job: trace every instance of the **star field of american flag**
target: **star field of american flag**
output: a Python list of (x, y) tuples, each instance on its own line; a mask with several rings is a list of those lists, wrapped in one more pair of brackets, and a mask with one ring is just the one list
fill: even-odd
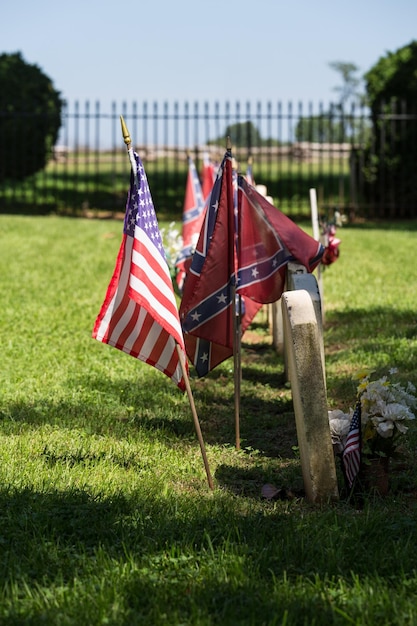
[[(168, 376), (182, 390), (186, 389), (182, 361), (187, 371), (184, 341), (172, 282), (153, 203), (145, 171), (139, 156), (130, 149), (129, 153), (132, 169), (123, 230), (123, 237), (112, 278), (109, 284), (103, 304), (94, 326), (93, 337), (153, 366)], [(182, 352), (181, 363), (178, 351)]]
[(343, 454), (343, 463), (347, 480), (349, 484), (349, 487), (351, 487), (360, 469), (361, 453), (361, 402), (359, 398), (356, 404), (352, 419)]
[(128, 209), (126, 212), (124, 226), (124, 233), (129, 236), (134, 237), (135, 229), (136, 226), (141, 229), (160, 252), (165, 261), (166, 257), (158, 224), (149, 186), (144, 168), (139, 156), (135, 154), (137, 166), (137, 179), (133, 178), (128, 201)]

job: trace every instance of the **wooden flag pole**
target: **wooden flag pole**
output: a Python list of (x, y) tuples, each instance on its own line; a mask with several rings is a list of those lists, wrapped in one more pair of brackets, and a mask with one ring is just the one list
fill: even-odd
[(319, 221), (318, 217), (317, 198), (316, 189), (312, 187), (309, 191), (310, 198), (311, 216), (312, 223), (313, 237), (318, 242), (320, 238), (319, 231)]
[[(317, 199), (316, 189), (311, 187), (309, 191), (310, 199), (311, 216), (312, 224), (313, 236), (316, 241), (320, 242), (319, 220), (318, 216)], [(321, 301), (322, 314), (324, 323), (324, 303), (323, 284), (321, 268), (321, 263), (317, 267), (318, 277), (318, 284)]]
[[(233, 305), (234, 327), (234, 382), (235, 392), (234, 397), (235, 419), (235, 446), (238, 451), (240, 448), (240, 406), (241, 384), (241, 297), (236, 295), (236, 290), (234, 287), (233, 294)], [(236, 301), (237, 297), (238, 299), (238, 307)]]
[[(233, 340), (234, 372), (234, 403), (235, 425), (235, 446), (237, 450), (240, 450), (240, 408), (241, 386), (241, 297), (236, 294), (236, 285), (235, 283), (233, 290), (232, 315), (233, 313), (233, 329), (234, 333)], [(226, 145), (227, 150), (231, 152), (232, 145), (230, 137), (228, 135)]]
[(210, 471), (200, 426), (195, 406), (190, 384), (184, 361), (184, 356), (180, 346), (176, 344), (178, 354), (181, 366), (186, 388), (187, 393), (193, 417), (194, 424), (202, 455), (206, 472), (208, 483), (211, 490), (214, 490), (213, 482)]
[[(183, 375), (188, 396), (196, 430), (202, 454), (206, 472), (209, 486), (212, 491), (214, 489), (213, 482), (210, 471), (204, 445), (197, 414), (192, 394), (188, 376), (184, 361), (184, 356), (180, 346), (176, 342), (176, 346)], [(123, 138), (130, 156), (131, 140), (130, 134), (125, 123), (123, 116), (120, 116), (121, 125)], [(133, 168), (134, 161), (133, 160), (132, 166)]]

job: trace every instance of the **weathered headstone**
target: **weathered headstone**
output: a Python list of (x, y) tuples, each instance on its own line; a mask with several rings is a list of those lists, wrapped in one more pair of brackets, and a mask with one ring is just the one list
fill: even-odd
[(270, 330), (272, 335), (272, 339), (273, 345), (275, 349), (278, 354), (283, 354), (284, 350), (284, 338), (282, 318), (282, 313), (281, 300), (279, 300), (270, 304)]
[[(296, 263), (288, 263), (286, 277), (286, 291), (304, 289), (309, 293), (312, 300), (318, 323), (320, 347), (323, 365), (323, 370), (325, 367), (323, 333), (323, 322), (321, 296), (316, 278), (313, 273), (308, 273), (306, 269), (303, 265)], [(284, 361), (284, 373), (286, 380), (289, 380), (288, 369), (288, 361), (285, 349), (285, 342), (283, 326), (281, 299), (271, 305), (270, 325), (273, 345), (278, 354), (283, 355)]]
[(318, 325), (319, 337), (319, 342), (323, 366), (323, 371), (325, 371), (325, 360), (323, 334), (323, 323), (322, 306), (321, 293), (316, 278), (313, 273), (308, 273), (304, 266), (294, 263), (289, 263), (287, 269), (287, 277), (286, 282), (288, 291), (305, 289), (309, 294), (313, 304)]
[(285, 347), (295, 415), (298, 442), (306, 497), (314, 503), (338, 498), (337, 477), (328, 419), (328, 413), (325, 374), (317, 316), (309, 291), (302, 289), (284, 292), (281, 299), (285, 342)]

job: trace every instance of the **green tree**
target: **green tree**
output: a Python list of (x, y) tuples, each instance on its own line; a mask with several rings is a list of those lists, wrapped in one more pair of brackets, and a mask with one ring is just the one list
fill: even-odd
[(337, 112), (336, 115), (333, 109), (328, 112), (317, 115), (303, 117), (298, 120), (295, 130), (295, 136), (297, 141), (325, 143), (339, 143), (345, 141), (344, 126)]
[(341, 78), (342, 84), (334, 87), (334, 90), (340, 94), (339, 105), (344, 108), (350, 102), (354, 102), (361, 98), (361, 95), (358, 89), (361, 83), (361, 78), (356, 75), (359, 71), (359, 67), (353, 63), (337, 61), (329, 62), (329, 66), (334, 70), (340, 74)]
[(362, 78), (358, 77), (359, 67), (353, 63), (338, 61), (329, 62), (330, 67), (341, 75), (341, 84), (333, 88), (339, 95), (338, 101), (330, 106), (329, 110), (320, 114), (301, 118), (297, 124), (295, 133), (297, 141), (304, 141), (334, 143), (359, 140), (362, 128), (355, 120), (348, 108), (349, 104), (353, 105), (361, 101), (362, 97), (359, 90)]
[(0, 55), (0, 181), (5, 179), (20, 180), (44, 168), (56, 141), (61, 123), (61, 115), (62, 101), (50, 78), (44, 74), (38, 66), (26, 63), (22, 57), (21, 52)]
[(223, 143), (226, 137), (230, 137), (233, 146), (241, 148), (246, 147), (249, 149), (254, 146), (262, 146), (265, 142), (261, 137), (259, 131), (253, 123), (254, 122), (248, 121), (230, 124), (226, 127), (225, 135), (209, 142), (214, 144)]
[(391, 209), (394, 202), (396, 214), (411, 216), (417, 215), (417, 132), (416, 113), (417, 91), (417, 40), (393, 52), (386, 53), (365, 75), (366, 90), (372, 118), (372, 149), (368, 148), (366, 170), (371, 192), (378, 202), (382, 210), (386, 207)]
[(394, 52), (388, 52), (385, 56), (381, 57), (378, 61), (364, 76), (368, 98), (372, 111), (379, 114), (381, 105), (389, 103), (393, 100), (397, 102), (401, 101), (405, 101), (411, 104), (416, 101), (417, 95), (417, 40), (410, 43)]
[(262, 145), (261, 135), (255, 125), (250, 120), (242, 123), (237, 123), (227, 126), (226, 131), (226, 136), (230, 136), (233, 145), (237, 147), (249, 147)]
[(364, 95), (360, 88), (363, 80), (358, 74), (360, 68), (355, 64), (350, 62), (334, 61), (328, 64), (335, 71), (340, 74), (341, 84), (334, 87), (333, 90), (339, 94), (339, 101), (335, 106), (339, 109), (340, 115), (340, 123), (343, 129), (341, 132), (346, 139), (355, 143), (363, 143), (367, 129), (362, 122), (355, 119), (353, 112), (357, 105), (362, 105), (366, 102)]

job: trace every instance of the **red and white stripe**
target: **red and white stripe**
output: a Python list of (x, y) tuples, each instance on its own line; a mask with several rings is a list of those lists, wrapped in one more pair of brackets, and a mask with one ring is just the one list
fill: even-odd
[(134, 238), (124, 234), (117, 260), (115, 270), (107, 291), (106, 297), (94, 327), (93, 337), (155, 367), (171, 378), (182, 389), (186, 388), (177, 349), (177, 343), (184, 354), (184, 365), (186, 366), (184, 342), (177, 307), (167, 264), (160, 252), (142, 229), (136, 226)]

